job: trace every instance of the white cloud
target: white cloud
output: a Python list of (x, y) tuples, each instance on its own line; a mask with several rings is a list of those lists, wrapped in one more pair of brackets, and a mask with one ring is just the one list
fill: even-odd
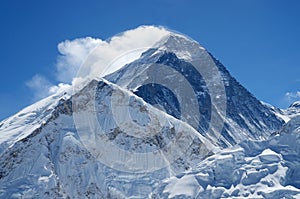
[(61, 83), (57, 84), (59, 85), (54, 85), (45, 77), (39, 74), (36, 74), (36, 75), (32, 77), (32, 79), (26, 82), (26, 85), (32, 90), (34, 94), (32, 100), (35, 101), (39, 100), (57, 92), (61, 92), (66, 89), (70, 87), (72, 85)]
[(29, 88), (33, 90), (34, 92), (33, 100), (35, 101), (43, 98), (49, 95), (49, 88), (51, 88), (53, 86), (44, 76), (37, 74), (36, 75), (32, 77), (32, 79), (26, 82), (26, 84)]
[(72, 81), (73, 77), (75, 77), (78, 70), (81, 65), (85, 60), (93, 49), (102, 42), (101, 39), (96, 39), (89, 37), (85, 38), (81, 38), (70, 41), (71, 40), (67, 40), (58, 44), (58, 50), (60, 54), (58, 57), (56, 66), (57, 68), (56, 76), (58, 81), (66, 83), (70, 83)]
[[(78, 77), (83, 77), (90, 76), (91, 78), (96, 77), (100, 77), (115, 71), (125, 64), (133, 61), (139, 57), (144, 51), (151, 47), (163, 37), (170, 33), (164, 28), (157, 27), (151, 26), (142, 26), (132, 30), (130, 30), (118, 35), (113, 37), (107, 41), (101, 42), (91, 53), (80, 68), (78, 72)], [(126, 53), (126, 57), (124, 56), (116, 62), (114, 62), (115, 60)]]
[(60, 92), (64, 91), (68, 88), (72, 86), (70, 84), (58, 83), (60, 84), (49, 87), (48, 91), (49, 90), (48, 94), (49, 92), (49, 95), (59, 92)]
[(285, 100), (290, 104), (296, 101), (300, 101), (300, 91), (295, 91), (297, 92), (289, 92), (285, 93)]
[[(124, 32), (113, 37), (106, 41), (100, 39), (88, 37), (71, 40), (66, 40), (58, 44), (58, 50), (60, 54), (57, 59), (56, 68), (56, 81), (61, 82), (56, 86), (52, 84), (43, 75), (36, 75), (25, 84), (34, 91), (34, 99), (40, 99), (56, 92), (68, 86), (67, 84), (72, 84), (72, 82), (76, 82), (76, 78), (82, 79), (88, 77), (90, 78), (101, 77), (117, 70), (124, 65), (133, 61), (139, 57), (141, 53), (148, 49), (165, 36), (170, 33), (168, 30), (162, 27), (148, 26), (140, 26), (138, 28)], [(127, 56), (121, 56), (125, 54)], [(116, 59), (121, 57), (121, 59)]]

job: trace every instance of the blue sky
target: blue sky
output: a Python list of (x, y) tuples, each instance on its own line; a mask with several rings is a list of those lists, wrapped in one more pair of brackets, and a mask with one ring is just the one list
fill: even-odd
[(162, 25), (190, 36), (201, 44), (223, 63), (235, 78), (259, 99), (280, 107), (287, 107), (292, 100), (300, 99), (300, 72), (300, 66), (298, 60), (300, 56), (300, 1), (296, 0), (209, 0), (205, 1), (199, 0), (192, 1), (186, 0), (162, 0), (142, 1), (138, 0), (124, 1), (98, 1), (68, 0), (40, 1), (36, 0), (24, 1), (0, 1), (0, 23), (1, 27), (0, 36), (1, 51), (0, 56), (1, 73), (0, 84), (0, 121), (33, 102), (34, 91), (29, 88), (26, 83), (32, 79), (36, 74), (41, 74), (53, 84), (58, 84), (56, 66), (58, 53), (57, 44), (67, 39), (71, 40), (88, 36), (105, 39), (123, 31), (134, 28), (140, 25)]

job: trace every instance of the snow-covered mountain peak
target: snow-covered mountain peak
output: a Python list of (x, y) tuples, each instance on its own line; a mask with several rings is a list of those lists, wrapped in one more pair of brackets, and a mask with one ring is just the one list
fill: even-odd
[[(108, 80), (120, 86), (133, 92), (150, 104), (158, 104), (163, 107), (165, 111), (173, 116), (186, 122), (213, 142), (223, 147), (231, 146), (245, 139), (265, 139), (272, 133), (278, 130), (284, 122), (269, 110), (271, 109), (264, 105), (259, 101), (233, 78), (222, 64), (218, 61), (208, 52), (196, 42), (185, 36), (175, 33), (171, 33), (156, 44), (156, 48), (152, 48), (143, 53), (140, 58), (126, 65), (119, 70), (105, 77)], [(262, 129), (266, 130), (262, 134)]]
[[(102, 77), (118, 70), (127, 64), (139, 58), (143, 52), (151, 48), (158, 42), (163, 38), (171, 34), (171, 31), (163, 27), (159, 26), (139, 26), (137, 28), (125, 31), (110, 38), (106, 40), (101, 41), (89, 54), (85, 59), (78, 71), (76, 77), (84, 78), (88, 76), (92, 78)], [(115, 61), (117, 58), (118, 62)], [(118, 58), (122, 57), (122, 59)]]
[(154, 45), (153, 48), (157, 48), (157, 52), (165, 52), (163, 51), (175, 53), (178, 58), (183, 59), (189, 61), (194, 60), (201, 57), (201, 55), (205, 49), (200, 44), (194, 40), (182, 34), (170, 31), (168, 35), (167, 35)]
[(204, 48), (200, 46), (197, 42), (187, 36), (184, 35), (160, 26), (141, 26), (134, 29), (126, 31), (99, 43), (89, 54), (84, 60), (85, 60), (81, 65), (76, 75), (73, 80), (79, 78), (88, 78), (90, 79), (102, 77), (111, 74), (138, 59), (146, 52), (150, 49), (156, 49), (153, 55), (163, 52), (170, 52), (175, 53), (178, 58), (188, 60), (194, 60), (198, 58), (203, 54)]
[[(50, 194), (49, 198), (69, 198), (115, 198), (108, 195), (115, 194), (121, 194), (116, 198), (146, 198), (156, 184), (164, 178), (188, 169), (218, 149), (209, 142), (189, 125), (156, 109), (131, 92), (103, 79), (93, 80), (82, 89), (70, 97), (62, 98), (58, 104), (52, 97), (46, 102), (52, 105), (50, 110), (43, 106), (27, 110), (33, 112), (38, 110), (45, 115), (43, 118), (37, 117), (27, 123), (21, 120), (14, 123), (8, 123), (4, 120), (3, 127), (10, 125), (12, 129), (22, 126), (27, 127), (26, 133), (21, 139), (15, 140), (14, 146), (3, 143), (0, 158), (0, 198), (13, 198), (16, 191), (21, 196), (32, 198), (36, 195)], [(5, 132), (6, 128), (0, 128), (0, 137)], [(46, 118), (40, 126), (34, 123)], [(6, 132), (10, 135), (15, 132)], [(142, 193), (139, 189), (145, 189)], [(137, 133), (137, 126), (140, 130)]]
[(297, 101), (293, 103), (288, 107), (291, 108), (300, 109), (300, 101)]

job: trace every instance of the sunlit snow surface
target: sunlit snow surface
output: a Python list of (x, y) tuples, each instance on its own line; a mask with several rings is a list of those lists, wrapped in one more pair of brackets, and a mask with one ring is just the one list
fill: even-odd
[(189, 172), (173, 177), (164, 181), (152, 196), (152, 198), (300, 198), (300, 120), (300, 116), (294, 118), (283, 128), (281, 133), (271, 138), (267, 141), (262, 142), (252, 141), (246, 141), (234, 147), (226, 149), (219, 153), (210, 157), (198, 164), (198, 167)]

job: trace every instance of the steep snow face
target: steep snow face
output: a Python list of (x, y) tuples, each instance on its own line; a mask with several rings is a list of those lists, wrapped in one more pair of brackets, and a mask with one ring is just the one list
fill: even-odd
[(0, 198), (81, 198), (88, 197), (93, 198), (104, 197), (103, 190), (104, 175), (100, 167), (98, 167), (98, 162), (93, 159), (88, 151), (83, 147), (78, 138), (72, 116), (72, 108), (70, 100), (62, 101), (54, 108), (50, 119), (44, 123), (41, 127), (36, 129), (33, 127), (30, 135), (17, 142), (11, 147), (4, 150), (0, 158)]
[(273, 112), (270, 108), (259, 101), (233, 78), (221, 63), (214, 58), (202, 47), (196, 42), (184, 36), (172, 35), (164, 38), (151, 49), (143, 53), (141, 58), (127, 65), (120, 70), (104, 78), (119, 85), (124, 88), (130, 90), (150, 104), (154, 105), (169, 114), (188, 123), (203, 135), (219, 146), (224, 147), (231, 146), (246, 139), (257, 139), (262, 140), (267, 138), (272, 133), (279, 130), (284, 121)]
[(41, 128), (52, 116), (55, 107), (59, 104), (64, 100), (70, 98), (71, 88), (68, 88), (64, 91), (56, 94), (42, 100), (32, 105), (25, 108), (16, 114), (8, 118), (0, 123), (0, 155), (2, 151), (8, 147), (12, 147), (15, 143), (27, 137), (32, 133), (34, 129)]
[[(58, 105), (52, 98), (51, 110), (46, 120), (37, 128), (32, 125), (30, 134), (15, 142), (9, 147), (4, 148), (0, 158), (0, 198), (37, 198), (44, 196), (51, 198), (133, 198), (146, 198), (160, 181), (175, 174), (189, 169), (217, 150), (203, 137), (189, 125), (168, 115), (146, 103), (140, 98), (129, 92), (107, 81), (98, 81), (94, 80), (70, 98), (66, 99), (60, 99)], [(124, 111), (117, 111), (123, 117), (117, 118), (113, 113), (114, 108), (118, 109), (123, 107), (123, 102), (114, 103), (113, 100), (122, 100), (126, 99), (127, 104)], [(126, 119), (125, 114), (129, 114), (135, 124), (128, 124)], [(14, 126), (25, 125), (22, 121), (15, 121)], [(31, 112), (35, 112), (42, 107), (38, 106), (32, 107)], [(144, 130), (135, 131), (137, 124)], [(152, 124), (148, 129), (147, 124)], [(112, 107), (117, 104), (120, 107)], [(3, 126), (7, 125), (4, 120)]]
[[(72, 100), (73, 102), (74, 118), (78, 133), (82, 141), (95, 157), (101, 157), (101, 162), (120, 171), (139, 173), (151, 172), (169, 166), (173, 162), (186, 155), (190, 147), (195, 149), (201, 153), (206, 151), (211, 151), (215, 148), (207, 140), (191, 127), (187, 124), (168, 115), (146, 103), (132, 93), (106, 81), (101, 81), (95, 85), (96, 81), (92, 81), (82, 92), (75, 94)], [(198, 154), (199, 159), (203, 158), (206, 154)], [(194, 155), (190, 153), (185, 162), (191, 162), (187, 159)], [(196, 140), (196, 143), (192, 143)]]
[(256, 141), (247, 141), (243, 142), (238, 146), (226, 149), (219, 153), (208, 158), (200, 163), (193, 171), (181, 174), (170, 178), (162, 183), (152, 195), (152, 198), (246, 198), (298, 198), (300, 195), (300, 175), (299, 171), (300, 167), (300, 125), (299, 121), (300, 117), (292, 119), (283, 129), (281, 134), (274, 137), (269, 140), (260, 142)]

